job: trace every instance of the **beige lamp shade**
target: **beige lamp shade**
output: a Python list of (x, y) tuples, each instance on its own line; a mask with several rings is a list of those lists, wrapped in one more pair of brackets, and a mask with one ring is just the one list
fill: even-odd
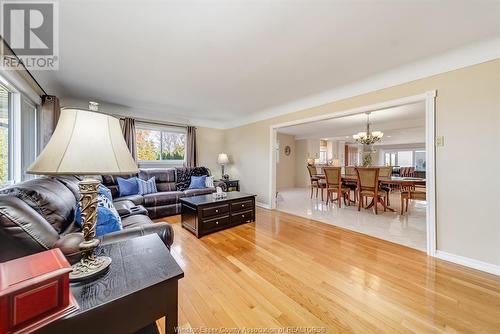
[(223, 153), (220, 153), (218, 156), (218, 163), (221, 164), (227, 164), (229, 161), (227, 154)]
[(65, 175), (130, 174), (138, 172), (138, 168), (126, 145), (118, 119), (108, 115), (81, 109), (67, 108), (61, 110), (61, 115), (53, 135), (47, 145), (32, 165), (26, 171), (31, 174), (56, 175)]

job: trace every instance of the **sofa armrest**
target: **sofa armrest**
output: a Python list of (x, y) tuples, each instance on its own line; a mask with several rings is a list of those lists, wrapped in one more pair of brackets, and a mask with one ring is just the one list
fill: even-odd
[[(114, 232), (98, 237), (103, 245), (109, 244), (129, 239), (154, 233), (157, 233), (169, 250), (173, 242), (174, 234), (173, 230), (170, 224), (162, 222), (158, 223), (150, 224), (129, 228)], [(81, 259), (80, 243), (84, 240), (83, 233), (69, 233), (59, 238), (59, 240), (55, 243), (54, 248), (59, 248), (71, 264), (74, 263)]]
[(158, 222), (160, 223), (155, 223), (138, 226), (125, 229), (107, 234), (99, 237), (103, 245), (109, 244), (136, 237), (142, 236), (154, 233), (157, 233), (161, 239), (164, 243), (169, 249), (173, 242), (174, 234), (173, 230), (170, 224), (162, 222)]

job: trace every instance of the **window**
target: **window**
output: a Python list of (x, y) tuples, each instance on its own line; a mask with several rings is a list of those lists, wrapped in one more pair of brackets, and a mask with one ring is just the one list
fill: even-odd
[(415, 170), (420, 171), (426, 171), (426, 152), (423, 150), (405, 150), (403, 151), (384, 151), (384, 163), (385, 165), (405, 167), (415, 167)]
[(12, 166), (11, 151), (11, 123), (10, 100), (10, 94), (7, 89), (0, 85), (0, 185), (6, 184), (10, 180), (12, 179), (11, 164)]
[(184, 162), (185, 154), (186, 133), (185, 129), (181, 128), (143, 124), (139, 124), (136, 128), (136, 141), (137, 157), (140, 162), (180, 164)]

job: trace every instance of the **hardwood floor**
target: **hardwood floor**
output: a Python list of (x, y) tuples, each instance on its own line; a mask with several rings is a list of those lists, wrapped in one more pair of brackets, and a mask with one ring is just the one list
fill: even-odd
[(176, 238), (171, 252), (185, 272), (185, 277), (180, 281), (179, 296), (179, 326), (186, 328), (212, 327), (249, 328), (301, 326), (306, 327), (324, 327), (328, 333), (434, 333), (500, 333), (500, 277), (480, 272), (426, 256), (423, 252), (325, 224), (280, 212), (258, 209), (256, 223), (246, 224), (198, 239), (181, 227), (179, 216), (163, 219), (173, 223)]

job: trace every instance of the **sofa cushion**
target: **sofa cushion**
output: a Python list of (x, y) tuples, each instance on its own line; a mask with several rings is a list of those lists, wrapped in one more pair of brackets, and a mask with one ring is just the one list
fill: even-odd
[[(6, 261), (17, 257), (24, 256), (51, 248), (58, 240), (58, 234), (52, 226), (36, 211), (21, 199), (14, 196), (2, 194), (0, 197), (0, 232), (1, 240), (0, 262)], [(19, 243), (22, 247), (18, 247)]]
[(57, 233), (61, 233), (74, 220), (75, 206), (77, 200), (71, 190), (55, 178), (45, 177), (39, 178), (23, 182), (4, 189), (0, 192), (6, 194), (18, 197), (31, 207), (50, 223)]
[(151, 207), (171, 204), (175, 204), (179, 202), (179, 199), (185, 196), (183, 192), (177, 191), (171, 191), (167, 192), (161, 192), (149, 194), (144, 195), (144, 207)]
[(196, 196), (201, 195), (210, 194), (216, 191), (215, 188), (204, 188), (200, 189), (188, 189), (184, 191), (185, 198), (186, 197)]
[(142, 195), (129, 195), (131, 196), (126, 196), (113, 198), (113, 202), (126, 201), (130, 201), (134, 203), (136, 205), (141, 205), (144, 203), (144, 199)]
[(157, 191), (161, 192), (172, 191), (176, 191), (176, 172), (175, 168), (149, 168), (147, 169), (141, 169), (139, 173), (139, 178), (146, 181), (155, 176), (155, 180)]

